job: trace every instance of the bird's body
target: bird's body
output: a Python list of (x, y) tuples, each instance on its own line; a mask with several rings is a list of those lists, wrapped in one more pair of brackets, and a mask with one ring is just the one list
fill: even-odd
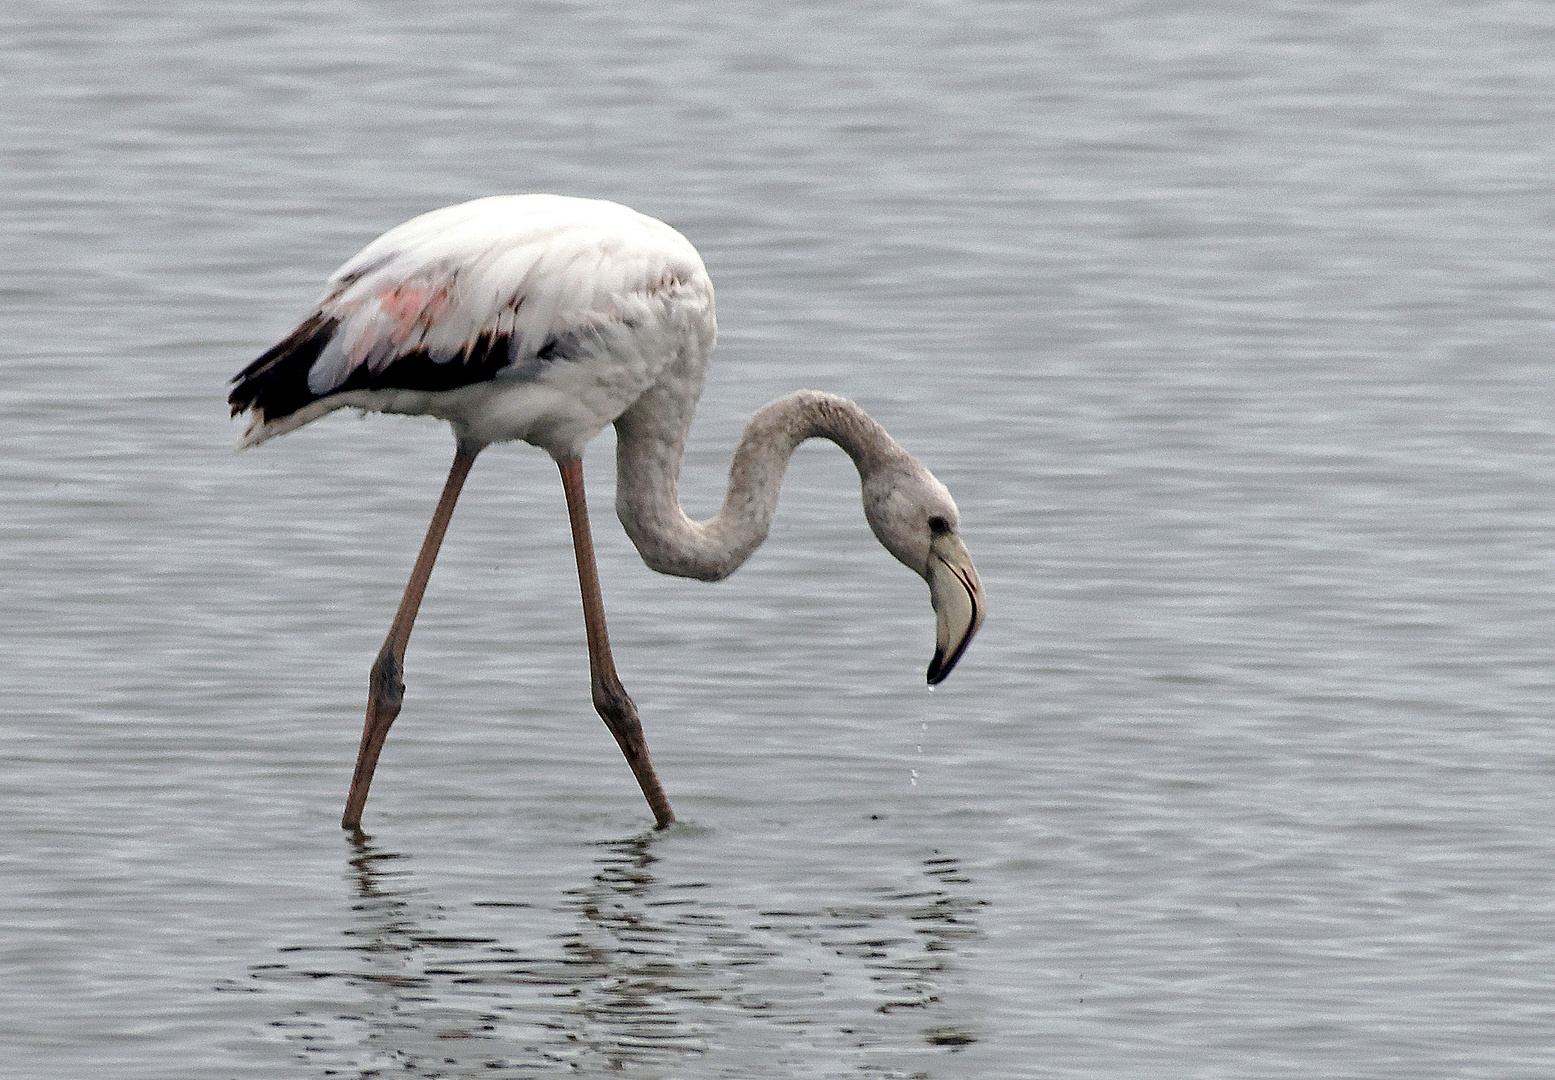
[(399, 612), (373, 672), (368, 718), (344, 824), (357, 826), (376, 758), (404, 691), (399, 675), (415, 612), (464, 477), (479, 450), (494, 442), (521, 440), (540, 446), (559, 463), (568, 500), (588, 628), (595, 703), (634, 768), (661, 825), (674, 819), (649, 761), (634, 707), (617, 680), (608, 647), (583, 498), (581, 456), (588, 441), (613, 422), (618, 434), (618, 515), (648, 566), (667, 573), (716, 581), (735, 570), (765, 538), (787, 461), (797, 444), (813, 435), (833, 439), (853, 457), (861, 475), (866, 516), (884, 546), (928, 581), (940, 624), (931, 683), (948, 674), (983, 618), (982, 587), (957, 535), (957, 509), (944, 487), (851, 401), (805, 390), (772, 403), (752, 417), (734, 457), (728, 495), (717, 518), (695, 523), (681, 511), (676, 490), (682, 454), (715, 337), (713, 288), (696, 249), (671, 227), (617, 204), (549, 195), (484, 198), (422, 215), (382, 235), (332, 275), (324, 295), (295, 331), (236, 376), (229, 400), (234, 414), (251, 414), (240, 446), (252, 446), (341, 407), (436, 416), (451, 423), (458, 443), (454, 466)]
[(482, 444), (523, 439), (562, 459), (580, 456), (585, 445), (671, 368), (695, 401), (715, 334), (712, 285), (694, 247), (672, 228), (618, 204), (546, 195), (490, 197), (424, 214), (384, 234), (334, 273), (314, 311), (293, 334), (240, 375), (232, 405), (255, 411), (242, 445), (254, 445), (340, 407), (437, 416), (452, 423), (459, 438)]

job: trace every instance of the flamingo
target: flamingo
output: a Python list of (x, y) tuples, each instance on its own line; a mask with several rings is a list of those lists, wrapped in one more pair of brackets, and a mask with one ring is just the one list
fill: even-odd
[(926, 679), (936, 685), (954, 668), (985, 615), (983, 588), (958, 531), (959, 513), (947, 489), (855, 403), (804, 389), (766, 405), (751, 418), (735, 451), (726, 498), (717, 517), (698, 523), (682, 512), (676, 488), (681, 460), (715, 337), (713, 288), (697, 250), (671, 226), (612, 202), (538, 194), (488, 197), (432, 211), (388, 231), (335, 271), (313, 310), (292, 333), (235, 376), (229, 398), (233, 416), (249, 414), (240, 450), (295, 429), (337, 409), (428, 415), (450, 422), (456, 439), (453, 463), (388, 635), (369, 672), (369, 706), (341, 826), (358, 830), (377, 759), (404, 697), (403, 664), (411, 629), (462, 485), (479, 451), (493, 443), (520, 439), (547, 451), (558, 465), (568, 511), (583, 607), (593, 705), (619, 744), (661, 829), (676, 820), (650, 758), (636, 706), (621, 684), (612, 659), (587, 512), (581, 463), (584, 446), (609, 423), (618, 431), (616, 513), (647, 566), (659, 572), (714, 582), (736, 570), (766, 538), (789, 457), (803, 440), (819, 436), (837, 443), (858, 466), (865, 516), (884, 548), (927, 581), (936, 618), (936, 646)]

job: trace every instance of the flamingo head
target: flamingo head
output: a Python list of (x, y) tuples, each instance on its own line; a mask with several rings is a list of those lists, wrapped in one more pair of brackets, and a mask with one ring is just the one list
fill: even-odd
[(982, 623), (986, 608), (983, 590), (975, 567), (959, 533), (959, 512), (947, 488), (920, 463), (903, 453), (902, 458), (874, 471), (864, 480), (864, 507), (867, 520), (879, 541), (892, 555), (926, 580), (936, 618), (936, 648), (926, 675), (930, 685), (939, 683), (951, 672)]

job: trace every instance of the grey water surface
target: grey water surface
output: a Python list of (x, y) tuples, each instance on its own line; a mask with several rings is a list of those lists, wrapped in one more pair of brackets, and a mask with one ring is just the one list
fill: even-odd
[[(0, 277), (6, 331), (0, 337), (0, 1075), (27, 1078), (489, 1077), (1546, 1078), (1555, 1074), (1555, 623), (1551, 342), (1555, 225), (1555, 11), (1539, 2), (674, 3), (16, 3), (0, 12)], [(721, 339), (682, 479), (688, 510), (712, 513), (744, 417), (800, 385), (854, 396), (952, 487), (990, 599), (988, 623), (949, 682), (922, 686), (933, 637), (926, 590), (868, 535), (849, 461), (824, 443), (797, 454), (770, 541), (738, 576), (713, 587), (647, 572), (612, 518), (609, 432), (587, 459), (614, 648), (683, 824), (659, 834), (588, 698), (583, 635), (559, 486), (545, 455), (521, 445), (484, 454), (468, 485), (409, 650), (407, 694), (358, 837), (337, 827), (376, 652), (453, 449), (434, 421), (339, 414), (238, 456), (224, 382), (294, 325), (336, 264), (413, 213), (484, 194), (535, 190), (615, 198), (674, 223), (701, 248), (719, 291)]]

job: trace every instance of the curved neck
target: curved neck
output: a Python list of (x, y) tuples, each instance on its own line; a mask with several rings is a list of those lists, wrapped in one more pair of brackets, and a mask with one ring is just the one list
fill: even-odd
[(737, 569), (766, 538), (788, 462), (798, 445), (811, 437), (829, 438), (849, 454), (864, 479), (886, 465), (908, 459), (905, 452), (880, 425), (851, 400), (803, 389), (762, 407), (749, 421), (734, 454), (726, 497), (718, 516), (705, 522), (692, 521), (680, 508), (677, 480), (695, 402), (650, 390), (617, 420), (617, 514), (648, 567), (665, 574), (718, 581)]

